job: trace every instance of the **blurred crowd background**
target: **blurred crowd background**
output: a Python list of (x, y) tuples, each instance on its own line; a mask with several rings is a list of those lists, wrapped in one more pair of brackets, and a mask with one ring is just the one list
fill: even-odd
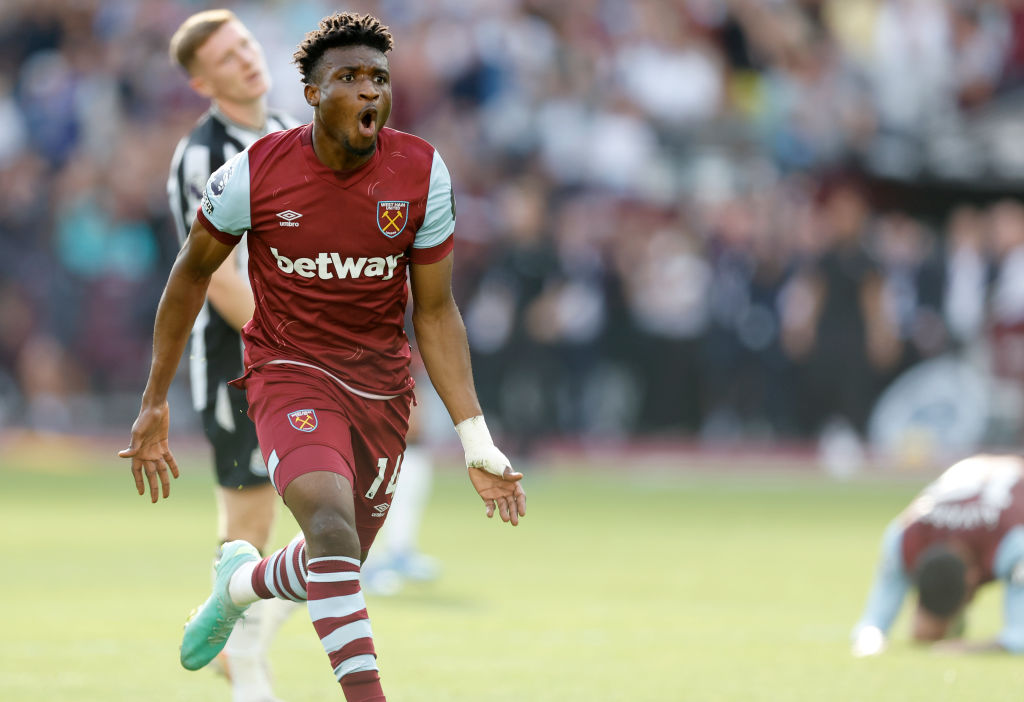
[[(523, 453), (542, 440), (574, 437), (602, 441), (636, 437), (732, 442), (882, 441), (886, 426), (932, 426), (932, 441), (1016, 442), (1024, 361), (1024, 87), (1024, 0), (383, 0), (343, 6), (380, 15), (397, 39), (391, 60), (396, 102), (390, 125), (425, 137), (441, 151), (453, 175), (458, 203), (456, 296), (468, 326), (480, 396), (490, 421)], [(0, 6), (0, 425), (59, 431), (128, 431), (148, 368), (154, 309), (177, 248), (164, 188), (173, 147), (206, 107), (167, 58), (168, 37), (189, 13), (212, 6), (232, 7), (264, 45), (275, 83), (269, 104), (309, 119), (291, 53), (306, 31), (339, 7), (317, 0), (207, 3), (155, 0), (5, 0)], [(194, 423), (182, 386), (176, 422)]]

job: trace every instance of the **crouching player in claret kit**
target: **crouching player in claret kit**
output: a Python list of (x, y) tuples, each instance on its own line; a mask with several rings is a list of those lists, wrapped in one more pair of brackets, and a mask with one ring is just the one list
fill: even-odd
[(243, 329), (246, 373), (233, 384), (245, 390), (271, 481), (300, 526), (303, 535), (265, 559), (246, 541), (225, 544), (212, 594), (187, 623), (180, 656), (185, 668), (198, 669), (214, 658), (247, 606), (260, 599), (278, 598), (304, 602), (347, 702), (384, 700), (370, 624), (359, 581), (361, 565), (384, 519), (399, 479), (414, 383), (409, 372), (410, 347), (404, 331), (404, 312), (410, 289), (417, 343), (431, 381), (448, 410), (464, 447), (470, 480), (485, 504), (486, 513), (516, 526), (527, 510), (521, 477), (491, 440), (474, 388), (465, 329), (451, 292), (456, 203), (447, 167), (430, 143), (384, 127), (391, 109), (391, 78), (386, 54), (392, 47), (392, 36), (376, 17), (342, 12), (324, 19), (300, 44), (295, 57), (314, 116), (310, 125), (269, 135), (231, 159), (210, 178), (188, 238), (175, 263), (157, 311), (152, 367), (128, 449), (120, 453), (131, 460), (137, 490), (144, 495), (147, 481), (152, 502), (169, 495), (170, 477), (179, 473), (168, 443), (168, 390), (212, 274), (246, 232), (255, 314)]
[[(1005, 651), (1024, 654), (1024, 458), (1014, 456), (978, 455), (956, 463), (926, 488), (885, 531), (876, 579), (864, 612), (854, 630), (852, 652), (857, 656), (879, 655), (886, 647), (888, 633), (900, 610), (905, 594), (913, 587), (917, 592), (917, 605), (913, 614), (912, 636), (915, 641), (934, 644), (946, 652)], [(961, 638), (966, 608), (980, 586), (999, 580), (1005, 585), (1004, 626), (995, 641), (967, 641)]]

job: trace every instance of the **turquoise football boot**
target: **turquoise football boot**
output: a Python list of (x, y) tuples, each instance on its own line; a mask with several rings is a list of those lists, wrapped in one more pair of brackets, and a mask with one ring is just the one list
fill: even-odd
[(249, 542), (238, 540), (224, 544), (221, 557), (215, 568), (216, 574), (212, 594), (190, 617), (186, 624), (180, 652), (181, 665), (188, 670), (198, 670), (212, 661), (224, 647), (235, 624), (243, 615), (248, 607), (235, 605), (229, 597), (228, 585), (233, 574), (244, 563), (261, 560), (259, 553)]

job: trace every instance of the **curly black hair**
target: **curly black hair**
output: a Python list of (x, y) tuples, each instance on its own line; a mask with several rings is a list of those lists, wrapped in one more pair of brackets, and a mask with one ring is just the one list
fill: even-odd
[(382, 24), (379, 19), (371, 15), (347, 12), (340, 12), (320, 20), (318, 29), (308, 32), (293, 55), (293, 61), (298, 66), (303, 83), (317, 82), (313, 74), (317, 72), (319, 62), (324, 53), (331, 48), (347, 46), (367, 46), (385, 53), (393, 48), (393, 39), (388, 27)]

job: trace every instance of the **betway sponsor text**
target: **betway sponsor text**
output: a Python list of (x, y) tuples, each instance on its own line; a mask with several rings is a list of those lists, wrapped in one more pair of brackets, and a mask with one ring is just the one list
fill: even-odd
[(286, 274), (295, 274), (305, 278), (318, 277), (323, 280), (368, 277), (379, 277), (386, 281), (392, 278), (398, 262), (403, 254), (390, 255), (386, 257), (361, 257), (357, 258), (347, 257), (343, 259), (338, 252), (319, 252), (315, 258), (301, 257), (293, 260), (280, 254), (276, 248), (271, 247), (270, 251), (274, 255), (279, 269)]

